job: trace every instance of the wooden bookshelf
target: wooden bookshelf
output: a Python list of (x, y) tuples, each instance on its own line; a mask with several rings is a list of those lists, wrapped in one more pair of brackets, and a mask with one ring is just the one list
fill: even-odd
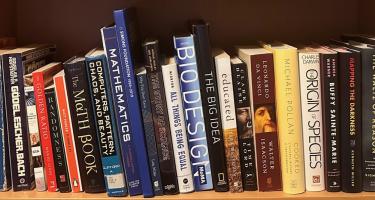
[[(19, 44), (23, 45), (33, 43), (52, 43), (57, 44), (58, 50), (57, 60), (62, 61), (74, 55), (85, 52), (97, 46), (101, 45), (99, 28), (112, 23), (112, 10), (128, 6), (137, 6), (142, 36), (155, 36), (160, 38), (162, 50), (166, 53), (171, 53), (173, 45), (172, 34), (187, 31), (186, 23), (189, 19), (202, 18), (211, 23), (211, 39), (213, 46), (222, 47), (229, 51), (234, 45), (243, 44), (252, 44), (258, 40), (281, 40), (288, 43), (323, 42), (333, 38), (338, 38), (343, 33), (362, 33), (375, 34), (375, 0), (351, 0), (347, 1), (337, 0), (316, 0), (312, 1), (290, 0), (286, 1), (264, 0), (238, 0), (234, 1), (226, 0), (205, 1), (199, 0), (180, 1), (168, 0), (104, 0), (66, 0), (62, 1), (40, 0), (27, 1), (17, 0), (0, 0), (0, 36), (16, 36)], [(362, 192), (357, 194), (318, 192), (309, 192), (297, 195), (289, 195), (282, 192), (267, 192), (219, 193), (210, 191), (178, 195), (154, 197), (154, 199), (214, 200), (229, 199), (275, 199), (340, 200), (375, 200), (375, 193)], [(108, 197), (105, 193), (97, 194), (75, 193), (56, 193), (30, 191), (26, 192), (0, 192), (0, 199), (117, 199)], [(134, 197), (126, 197), (121, 199), (142, 199), (142, 195)]]

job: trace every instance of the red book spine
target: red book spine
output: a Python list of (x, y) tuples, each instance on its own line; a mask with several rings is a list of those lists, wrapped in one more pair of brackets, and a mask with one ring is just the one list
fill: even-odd
[(33, 78), (34, 92), (36, 104), (38, 121), (40, 137), (45, 168), (47, 183), (48, 191), (53, 192), (57, 191), (57, 183), (55, 174), (55, 170), (53, 154), (51, 138), (47, 109), (45, 94), (44, 82), (43, 73), (41, 72), (37, 72), (32, 74)]

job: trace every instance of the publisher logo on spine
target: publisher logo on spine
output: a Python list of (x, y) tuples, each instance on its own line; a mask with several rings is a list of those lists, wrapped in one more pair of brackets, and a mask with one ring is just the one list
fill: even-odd
[(201, 185), (206, 184), (207, 184), (207, 179), (206, 177), (205, 166), (203, 165), (199, 166), (198, 167), (199, 177), (200, 183)]

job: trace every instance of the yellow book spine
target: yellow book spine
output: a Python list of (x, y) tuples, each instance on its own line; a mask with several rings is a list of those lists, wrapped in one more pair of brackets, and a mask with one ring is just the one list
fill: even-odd
[(273, 52), (274, 58), (275, 81), (276, 97), (276, 110), (278, 125), (280, 152), (282, 175), (283, 191), (290, 194), (294, 194), (303, 193), (305, 190), (304, 169), (303, 144), (301, 108), (299, 76), (298, 66), (297, 49), (293, 48), (283, 49), (277, 49), (267, 48)]

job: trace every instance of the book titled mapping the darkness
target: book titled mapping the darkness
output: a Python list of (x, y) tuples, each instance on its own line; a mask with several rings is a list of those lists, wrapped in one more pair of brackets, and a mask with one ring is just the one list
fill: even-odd
[(223, 134), (221, 120), (219, 100), (217, 88), (217, 83), (216, 72), (213, 61), (209, 36), (209, 25), (204, 22), (195, 22), (192, 26), (192, 31), (194, 35), (195, 43), (195, 48), (198, 65), (198, 69), (201, 91), (201, 96), (205, 121), (205, 127), (207, 136), (208, 150), (211, 155), (217, 155), (215, 156), (210, 156), (213, 186), (215, 191), (224, 192), (229, 190), (228, 179), (224, 147)]

